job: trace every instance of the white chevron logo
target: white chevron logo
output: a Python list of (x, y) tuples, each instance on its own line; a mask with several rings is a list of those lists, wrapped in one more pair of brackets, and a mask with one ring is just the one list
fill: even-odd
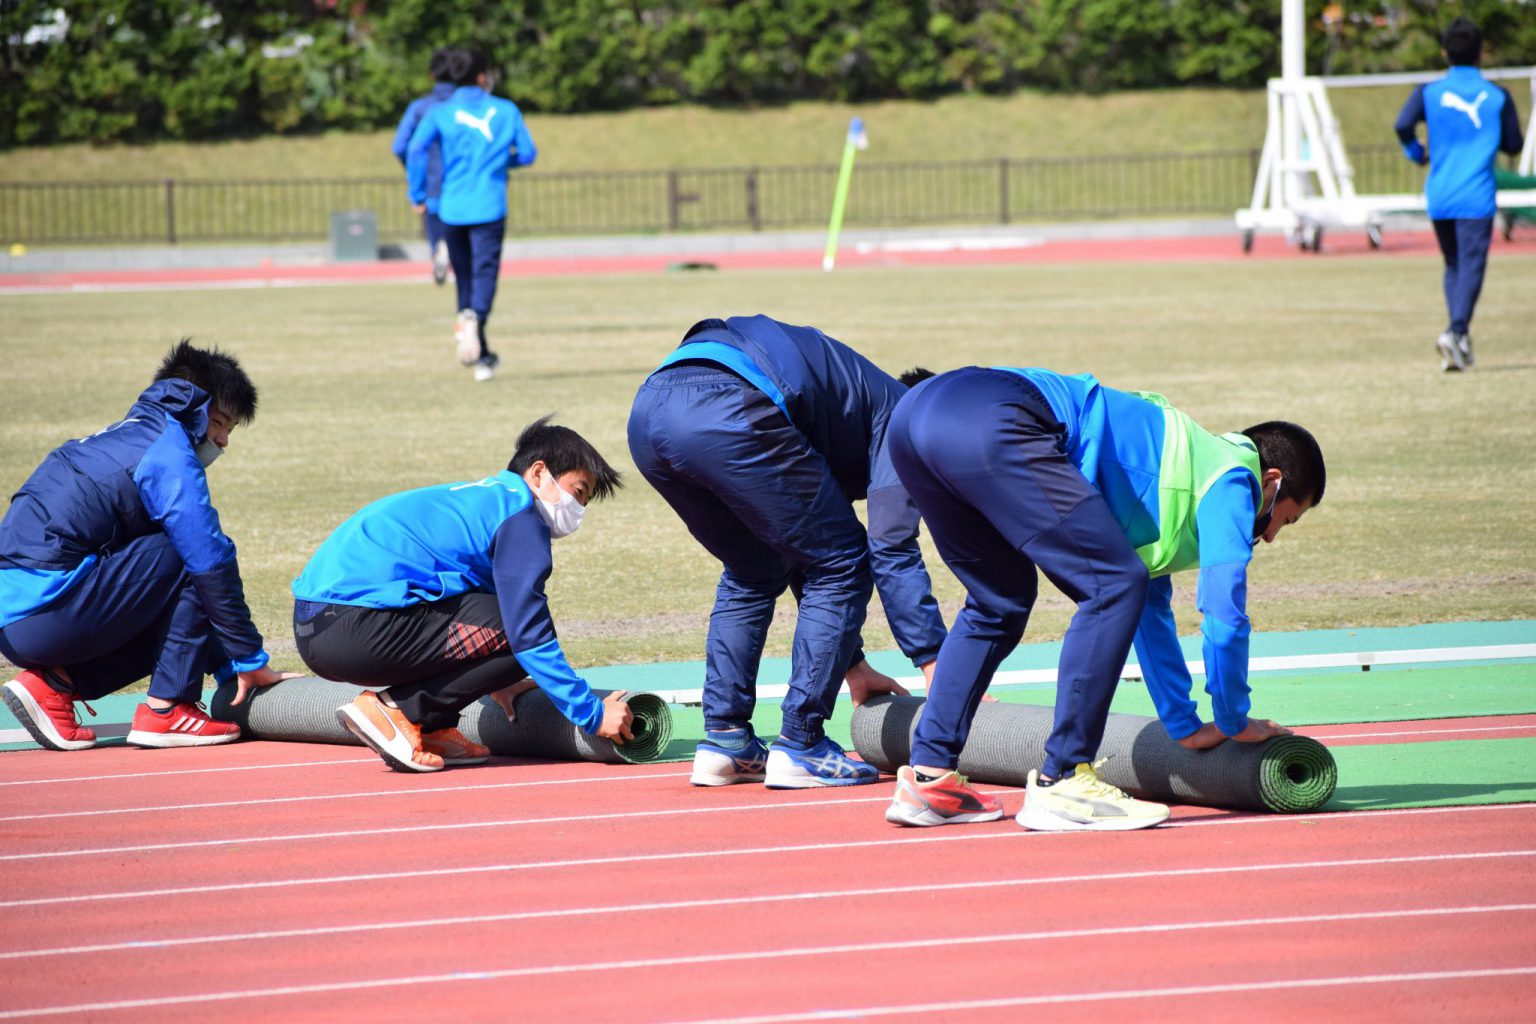
[(1474, 101), (1469, 103), (1461, 97), (1449, 91), (1442, 92), (1440, 105), (1444, 108), (1449, 108), (1459, 110), (1467, 114), (1477, 129), (1482, 127), (1478, 108), (1487, 97), (1489, 93), (1485, 90), (1480, 92)]
[(475, 128), (482, 134), (489, 143), (493, 138), (490, 127), (490, 122), (496, 112), (496, 108), (492, 107), (486, 113), (483, 118), (477, 118), (463, 109), (455, 110), (455, 123), (465, 125)]

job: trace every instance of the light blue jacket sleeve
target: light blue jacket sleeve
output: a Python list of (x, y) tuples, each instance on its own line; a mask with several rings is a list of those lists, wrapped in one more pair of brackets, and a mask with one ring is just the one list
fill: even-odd
[(428, 197), (428, 156), (431, 145), (440, 140), (440, 129), (438, 125), (438, 116), (445, 106), (441, 104), (430, 109), (415, 128), (406, 149), (406, 164), (409, 199), (414, 204), (424, 204)]
[(1172, 585), (1170, 577), (1162, 576), (1150, 580), (1147, 596), (1134, 641), (1138, 661), (1156, 711), (1171, 738), (1178, 740), (1194, 733), (1201, 725), (1196, 703), (1191, 697), (1192, 680), (1179, 644), (1175, 619), (1171, 607)]
[(1213, 716), (1219, 730), (1229, 737), (1246, 729), (1251, 701), (1247, 678), (1251, 624), (1246, 612), (1246, 570), (1252, 555), (1252, 536), (1256, 513), (1254, 491), (1250, 475), (1236, 470), (1223, 476), (1208, 491), (1197, 509), (1201, 562), (1196, 606), (1202, 614), (1203, 654), (1206, 672), (1206, 691), (1211, 695)]
[(392, 142), (391, 151), (402, 165), (406, 164), (409, 144), (422, 118), (422, 111), (425, 104), (419, 99), (412, 102), (407, 108), (398, 126)]
[(537, 158), (537, 148), (519, 109), (514, 104), (513, 108), (517, 115), (515, 125), (510, 163), (512, 167), (526, 166), (534, 163)]

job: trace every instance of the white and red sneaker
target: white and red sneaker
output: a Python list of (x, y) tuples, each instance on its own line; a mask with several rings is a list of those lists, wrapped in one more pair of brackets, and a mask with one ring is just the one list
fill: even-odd
[(238, 740), (241, 734), (237, 724), (212, 720), (197, 704), (176, 703), (165, 713), (158, 713), (146, 703), (139, 706), (136, 710), (131, 729), (126, 738), (128, 745), (150, 748), (188, 747), (222, 744)]
[[(18, 720), (42, 747), (59, 752), (90, 748), (96, 744), (96, 736), (93, 730), (80, 724), (71, 696), (54, 690), (38, 673), (28, 670), (20, 673), (17, 678), (0, 686), (0, 696)], [(96, 714), (86, 705), (91, 714)]]

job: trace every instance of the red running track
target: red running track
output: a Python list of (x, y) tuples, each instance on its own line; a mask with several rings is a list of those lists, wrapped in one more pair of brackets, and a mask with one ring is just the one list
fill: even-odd
[[(1181, 808), (1164, 828), (1120, 835), (1027, 834), (1011, 822), (927, 830), (893, 829), (880, 818), (892, 785), (780, 794), (754, 786), (693, 790), (681, 764), (630, 767), (507, 762), (425, 776), (395, 775), (356, 749), (250, 742), (210, 750), (158, 751), (106, 748), (66, 756), (36, 750), (0, 756), (0, 1019), (159, 1021), (513, 1020), (530, 1022), (863, 1020), (1012, 1022), (1027, 1019), (1164, 1020), (1498, 1020), (1521, 1018), (1536, 997), (1536, 804), (1284, 817)], [(1487, 727), (1464, 721), (1325, 727), (1342, 734)], [(1529, 729), (1533, 716), (1509, 716), (1494, 725)], [(1011, 812), (1020, 793), (1000, 789)]]
[[(1249, 259), (1318, 259), (1320, 255), (1302, 252), (1275, 235), (1257, 237), (1251, 256), (1242, 256), (1237, 235), (1138, 239), (1030, 240), (1027, 226), (1020, 228), (1021, 245), (998, 247), (994, 238), (984, 247), (936, 249), (892, 241), (887, 247), (845, 248), (838, 257), (841, 268), (1028, 263), (1168, 262), (1204, 262)], [(13, 293), (177, 290), (182, 289), (292, 287), (345, 284), (425, 282), (430, 274), (427, 263), (393, 261), (311, 266), (279, 266), (0, 274), (0, 294)], [(722, 270), (820, 269), (821, 251), (748, 251), (514, 259), (503, 262), (502, 272), (505, 277), (604, 274), (659, 273), (680, 262), (710, 264)], [(1431, 232), (1389, 233), (1380, 252), (1384, 255), (1434, 255), (1438, 250)], [(1370, 251), (1363, 234), (1341, 234), (1330, 238), (1327, 255), (1359, 255)], [(1536, 240), (1521, 237), (1509, 243), (1499, 238), (1494, 244), (1499, 251), (1536, 253)]]

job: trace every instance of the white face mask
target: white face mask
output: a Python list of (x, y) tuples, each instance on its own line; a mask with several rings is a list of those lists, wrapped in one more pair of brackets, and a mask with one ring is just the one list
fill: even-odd
[(206, 469), (223, 454), (223, 449), (210, 439), (206, 437), (194, 447), (195, 454), (202, 467)]
[(550, 529), (552, 538), (558, 539), (574, 533), (583, 519), (585, 508), (550, 475), (548, 479), (553, 483), (559, 496), (556, 502), (551, 502), (536, 494), (538, 501), (538, 511)]

